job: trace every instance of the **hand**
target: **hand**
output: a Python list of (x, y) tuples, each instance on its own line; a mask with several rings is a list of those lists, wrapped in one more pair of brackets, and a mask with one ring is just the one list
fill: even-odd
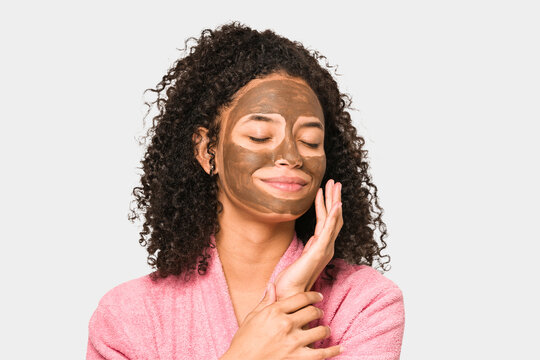
[(326, 185), (325, 191), (326, 199), (323, 198), (322, 188), (319, 189), (315, 201), (317, 222), (314, 235), (307, 242), (300, 257), (292, 264), (280, 273), (275, 280), (276, 291), (278, 300), (289, 297), (298, 293), (310, 290), (322, 271), (332, 258), (334, 254), (334, 244), (343, 224), (341, 204), (341, 183), (334, 184), (334, 180), (330, 179)]
[(322, 311), (311, 304), (321, 301), (320, 295), (316, 292), (303, 292), (277, 302), (274, 286), (271, 282), (270, 287), (265, 296), (253, 311), (248, 314), (235, 334), (227, 351), (220, 360), (235, 359), (250, 359), (255, 360), (272, 359), (276, 360), (287, 359), (317, 359), (330, 358), (340, 354), (340, 346), (336, 345), (328, 348), (312, 349), (306, 345), (330, 337), (330, 328), (326, 326), (320, 326), (307, 330), (301, 330), (302, 326), (322, 316)]

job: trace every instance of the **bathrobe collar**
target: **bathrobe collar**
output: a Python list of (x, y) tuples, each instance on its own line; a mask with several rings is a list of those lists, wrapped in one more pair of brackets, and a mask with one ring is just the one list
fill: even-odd
[[(216, 248), (209, 248), (208, 253), (212, 256), (208, 260), (208, 266), (206, 274), (197, 277), (198, 286), (195, 286), (201, 291), (200, 295), (203, 300), (203, 307), (206, 313), (206, 319), (202, 320), (208, 323), (208, 331), (211, 335), (217, 358), (223, 355), (229, 347), (233, 337), (239, 328), (222, 265)], [(292, 241), (274, 269), (269, 282), (274, 282), (277, 275), (294, 262), (302, 253), (304, 247), (302, 241), (297, 238), (295, 232)], [(215, 237), (211, 235), (212, 244), (215, 246)]]

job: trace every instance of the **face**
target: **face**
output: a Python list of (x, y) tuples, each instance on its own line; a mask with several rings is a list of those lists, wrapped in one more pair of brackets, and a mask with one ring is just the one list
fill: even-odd
[[(221, 128), (219, 150), (216, 156), (216, 162), (219, 173), (218, 183), (220, 190), (231, 202), (255, 212), (300, 216), (310, 208), (322, 181), (326, 168), (326, 158), (324, 150), (324, 118), (323, 111), (316, 95), (308, 85), (300, 79), (276, 73), (261, 79), (255, 79), (238, 91), (231, 106), (221, 113)], [(273, 179), (283, 177), (290, 179)]]

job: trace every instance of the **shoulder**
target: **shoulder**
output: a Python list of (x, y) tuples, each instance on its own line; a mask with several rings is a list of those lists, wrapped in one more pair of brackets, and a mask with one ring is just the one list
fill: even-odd
[(153, 285), (149, 275), (144, 275), (144, 276), (120, 283), (105, 293), (99, 301), (98, 307), (122, 307), (131, 306), (135, 300), (135, 302), (140, 300), (147, 296), (151, 293)]
[(324, 298), (320, 306), (325, 311), (320, 324), (331, 326), (332, 332), (331, 337), (321, 342), (316, 346), (325, 347), (340, 344), (344, 344), (346, 351), (343, 355), (350, 355), (380, 358), (380, 349), (384, 348), (388, 359), (398, 359), (403, 335), (405, 318), (403, 295), (398, 285), (375, 269), (367, 265), (361, 265), (349, 264), (341, 259), (334, 259), (335, 268), (331, 272), (335, 280), (331, 283), (325, 280), (319, 282), (319, 291), (323, 292)]
[(147, 313), (148, 305), (148, 300), (152, 295), (155, 286), (148, 274), (141, 277), (124, 282), (114, 287), (105, 293), (100, 300), (90, 319), (88, 329), (88, 354), (98, 353), (109, 358), (117, 358), (119, 352), (123, 354), (128, 358), (140, 358), (138, 354), (147, 353), (156, 349), (150, 348), (152, 327)]
[(344, 259), (336, 258), (332, 262), (335, 266), (333, 273), (335, 277), (334, 285), (337, 291), (339, 289), (347, 289), (350, 291), (359, 292), (368, 295), (374, 295), (381, 292), (389, 293), (402, 294), (401, 290), (398, 285), (388, 278), (372, 267), (367, 265), (348, 264)]
[(178, 289), (182, 287), (173, 275), (163, 279), (152, 280), (151, 273), (143, 276), (121, 283), (106, 292), (101, 298), (90, 320), (90, 333), (100, 333), (107, 329), (116, 333), (140, 333), (141, 328), (148, 326), (149, 317), (152, 317), (152, 311), (160, 311), (167, 299), (166, 292), (171, 292), (178, 293)]
[(375, 269), (367, 265), (360, 265), (350, 264), (338, 258), (333, 260), (335, 267), (331, 272), (334, 278), (333, 283), (319, 278), (318, 289), (324, 296), (320, 306), (324, 312), (323, 316), (320, 320), (320, 324), (330, 326), (332, 333), (330, 337), (317, 343), (316, 347), (325, 347), (341, 344), (345, 347), (345, 352), (336, 358), (342, 359), (356, 358), (399, 359), (402, 340), (404, 330), (405, 316), (402, 292), (398, 285)]
[(347, 319), (348, 323), (352, 318), (361, 314), (365, 315), (378, 312), (390, 306), (395, 310), (395, 316), (403, 317), (403, 294), (398, 285), (375, 269), (367, 265), (363, 265), (349, 264), (342, 259), (336, 258), (331, 262), (336, 266), (331, 272), (335, 280), (331, 283), (325, 280), (319, 282), (318, 290), (324, 294), (323, 305), (330, 317), (327, 320), (333, 319), (338, 321)]
[(179, 276), (170, 275), (165, 278), (158, 278), (154, 280), (151, 277), (151, 273), (122, 283), (117, 285), (105, 293), (99, 301), (98, 307), (120, 308), (124, 310), (131, 309), (142, 308), (149, 304), (156, 305), (163, 300), (170, 293), (180, 297), (189, 288), (193, 286), (192, 282), (188, 282), (180, 281)]

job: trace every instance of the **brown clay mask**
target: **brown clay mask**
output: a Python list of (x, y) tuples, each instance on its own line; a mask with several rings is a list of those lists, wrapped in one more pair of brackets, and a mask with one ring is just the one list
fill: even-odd
[[(222, 129), (222, 164), (218, 184), (228, 197), (248, 207), (264, 213), (292, 214), (300, 216), (310, 208), (322, 181), (326, 168), (326, 158), (324, 150), (324, 115), (317, 97), (310, 87), (305, 83), (285, 77), (277, 78), (272, 77), (268, 79), (257, 79), (247, 84), (233, 104), (224, 114), (225, 125)], [(282, 176), (301, 178), (305, 184), (277, 188), (269, 179)]]

